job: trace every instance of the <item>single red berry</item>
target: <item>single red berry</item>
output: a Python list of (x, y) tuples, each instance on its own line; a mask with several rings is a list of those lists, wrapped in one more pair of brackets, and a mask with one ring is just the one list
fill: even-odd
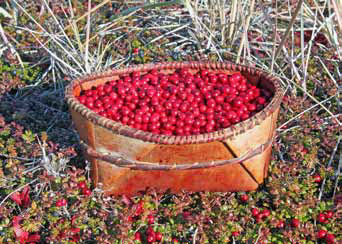
[(298, 228), (300, 225), (300, 221), (297, 219), (293, 219), (291, 222), (291, 226), (295, 228)]
[(259, 215), (259, 210), (257, 208), (253, 208), (251, 212), (252, 212), (252, 216), (255, 217)]
[(317, 218), (317, 221), (321, 223), (325, 223), (326, 222), (326, 218), (325, 214), (321, 213), (320, 213)]
[(328, 219), (332, 218), (334, 214), (333, 211), (329, 210), (325, 212), (325, 217)]
[(154, 242), (156, 240), (155, 235), (151, 234), (149, 234), (147, 238), (147, 241), (150, 243)]
[(66, 206), (67, 204), (67, 200), (63, 198), (62, 200), (61, 198), (61, 202), (62, 206)]
[(247, 202), (249, 198), (247, 194), (244, 194), (240, 196), (240, 200), (245, 203), (246, 202)]
[(127, 218), (127, 222), (133, 222), (133, 220), (132, 216), (128, 216)]
[(172, 240), (173, 243), (179, 243), (178, 239), (174, 238)]
[(134, 54), (138, 54), (139, 52), (139, 48), (134, 48), (133, 51)]
[(260, 212), (259, 214), (255, 216), (256, 223), (258, 223), (262, 222), (262, 215)]
[(88, 196), (90, 196), (92, 192), (91, 191), (89, 188), (84, 188), (83, 191), (83, 195)]
[(156, 233), (155, 237), (157, 241), (161, 241), (163, 237), (162, 233), (160, 232), (156, 232)]
[(269, 217), (271, 212), (269, 211), (271, 210), (265, 209), (261, 212), (261, 215), (266, 218)]
[(322, 180), (321, 176), (317, 174), (313, 176), (315, 184), (316, 183), (320, 183)]
[(325, 230), (319, 230), (317, 233), (317, 238), (319, 238), (320, 239), (325, 237), (327, 233), (327, 231)]
[(334, 243), (335, 241), (335, 236), (333, 234), (329, 233), (327, 233), (325, 237), (326, 242), (330, 244)]
[(240, 233), (238, 231), (234, 231), (233, 233), (232, 231), (232, 236), (235, 237), (239, 236)]
[(141, 233), (140, 232), (136, 232), (134, 236), (134, 240), (142, 241), (141, 240)]
[(147, 216), (148, 224), (153, 224), (154, 222), (154, 216), (150, 214), (150, 215)]
[(85, 181), (82, 181), (78, 183), (78, 187), (81, 189), (83, 189), (87, 187), (87, 185)]
[(155, 233), (152, 227), (150, 225), (147, 229), (146, 233), (148, 234)]

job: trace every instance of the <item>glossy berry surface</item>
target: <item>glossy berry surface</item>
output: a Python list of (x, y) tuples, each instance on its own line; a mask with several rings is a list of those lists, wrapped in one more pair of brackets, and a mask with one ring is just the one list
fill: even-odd
[(313, 176), (314, 182), (316, 183), (320, 183), (322, 180), (321, 176), (316, 174), (316, 175)]
[(240, 198), (242, 202), (247, 202), (249, 198), (248, 195), (244, 194), (243, 195), (242, 194)]
[(319, 230), (317, 233), (317, 238), (322, 239), (320, 238), (324, 238), (327, 234), (327, 231), (325, 230)]
[[(109, 81), (104, 84), (82, 91), (77, 98), (81, 103), (99, 115), (128, 126), (155, 134), (185, 136), (208, 133), (227, 128), (235, 124), (248, 119), (256, 113), (261, 111), (268, 103), (273, 95), (270, 91), (252, 84), (240, 73), (227, 74), (205, 70), (200, 70), (196, 73), (186, 69), (180, 69), (171, 74), (163, 74), (162, 71), (152, 70), (146, 73), (138, 72), (122, 75), (116, 80)], [(79, 186), (82, 190), (84, 186)]]
[(298, 228), (300, 225), (300, 221), (297, 219), (293, 219), (291, 222), (291, 226), (295, 228)]

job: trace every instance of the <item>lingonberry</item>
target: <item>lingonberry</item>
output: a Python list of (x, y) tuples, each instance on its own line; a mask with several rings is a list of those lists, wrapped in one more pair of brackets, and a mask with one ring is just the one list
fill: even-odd
[(237, 231), (233, 231), (232, 234), (233, 237), (235, 237), (239, 236), (240, 233)]
[(62, 207), (67, 205), (67, 200), (63, 198), (56, 201), (56, 206), (58, 207)]
[(297, 228), (300, 226), (300, 221), (297, 219), (292, 219), (291, 224), (292, 227)]
[[(228, 127), (234, 124), (247, 119), (265, 107), (272, 94), (268, 89), (258, 87), (248, 82), (246, 78), (239, 72), (229, 75), (220, 72), (216, 73), (208, 70), (201, 70), (194, 74), (187, 69), (182, 69), (170, 74), (164, 74), (154, 69), (144, 74), (137, 72), (121, 75), (118, 80), (111, 80), (85, 91), (82, 91), (78, 97), (80, 103), (85, 105), (99, 115), (113, 120), (140, 130), (149, 131), (156, 134), (173, 135), (193, 135), (210, 132)], [(180, 120), (185, 123), (175, 123)]]
[(262, 217), (263, 217), (261, 213), (257, 214), (255, 217), (256, 223), (260, 223), (262, 221)]
[(161, 241), (163, 237), (162, 233), (160, 232), (156, 232), (155, 236), (156, 240), (157, 241)]
[(329, 244), (331, 244), (335, 242), (335, 236), (333, 234), (329, 233), (327, 233), (325, 237), (326, 242)]
[(87, 185), (85, 181), (82, 181), (78, 183), (78, 188), (83, 189), (87, 187)]
[(319, 213), (319, 215), (317, 217), (317, 221), (321, 223), (326, 223), (327, 220), (325, 214), (323, 213)]
[(90, 196), (92, 192), (91, 191), (89, 188), (84, 188), (83, 191), (83, 195), (88, 196)]
[(317, 233), (317, 238), (322, 239), (320, 238), (324, 238), (327, 234), (327, 231), (325, 230), (319, 230)]
[(261, 212), (262, 217), (266, 218), (269, 217), (271, 212), (269, 211), (271, 210), (265, 209)]
[(255, 217), (259, 215), (259, 210), (256, 208), (254, 208), (250, 211), (252, 212), (252, 216)]
[(147, 216), (148, 224), (153, 224), (154, 222), (154, 216), (151, 214)]
[(155, 234), (149, 234), (147, 238), (147, 241), (150, 243), (155, 242), (156, 239)]
[(249, 198), (247, 194), (244, 194), (240, 196), (240, 200), (245, 203), (246, 202), (247, 202)]
[(334, 214), (333, 211), (329, 210), (325, 212), (325, 217), (328, 219), (332, 218)]
[(315, 183), (320, 183), (322, 180), (321, 176), (317, 174), (313, 176), (313, 177)]

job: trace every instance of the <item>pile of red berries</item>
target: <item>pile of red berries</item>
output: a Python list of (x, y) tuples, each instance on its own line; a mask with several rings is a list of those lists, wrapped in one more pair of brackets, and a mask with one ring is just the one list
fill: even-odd
[(143, 131), (148, 131), (156, 134), (171, 135), (194, 135), (211, 132), (228, 127), (249, 118), (264, 108), (273, 95), (269, 90), (260, 88), (248, 82), (246, 78), (240, 73), (235, 73), (228, 75), (222, 72), (216, 73), (206, 70), (201, 70), (194, 74), (188, 69), (180, 69), (173, 73), (167, 74), (153, 70), (144, 74), (137, 72), (121, 76), (118, 80), (109, 81), (104, 84), (84, 91), (77, 97), (80, 103), (102, 116)]
[[(162, 241), (163, 237), (162, 233), (157, 231), (158, 232), (154, 231), (154, 230), (151, 225), (153, 225), (155, 222), (154, 216), (153, 214), (149, 214), (147, 217), (148, 227), (146, 231), (147, 242), (149, 243), (158, 242)], [(142, 236), (141, 232), (136, 232), (134, 238), (134, 240), (138, 241), (142, 241)], [(138, 206), (140, 206), (139, 204)]]
[(257, 208), (253, 208), (251, 212), (252, 212), (252, 215), (255, 219), (257, 223), (259, 223), (263, 220), (270, 216), (271, 213), (270, 210), (266, 209), (264, 209), (261, 211)]

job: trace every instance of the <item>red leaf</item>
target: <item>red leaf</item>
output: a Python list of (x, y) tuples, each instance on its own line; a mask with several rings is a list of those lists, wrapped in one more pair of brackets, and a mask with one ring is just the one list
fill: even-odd
[(17, 192), (14, 193), (10, 195), (10, 199), (17, 203), (17, 204), (21, 206), (22, 203), (21, 198), (21, 194)]
[(33, 242), (34, 243), (40, 241), (40, 235), (38, 234), (33, 234), (29, 236), (27, 241), (29, 242)]
[(29, 203), (30, 203), (30, 199), (29, 195), (30, 187), (28, 186), (26, 186), (23, 190), (21, 194), (21, 197), (22, 203), (24, 207), (28, 207)]

